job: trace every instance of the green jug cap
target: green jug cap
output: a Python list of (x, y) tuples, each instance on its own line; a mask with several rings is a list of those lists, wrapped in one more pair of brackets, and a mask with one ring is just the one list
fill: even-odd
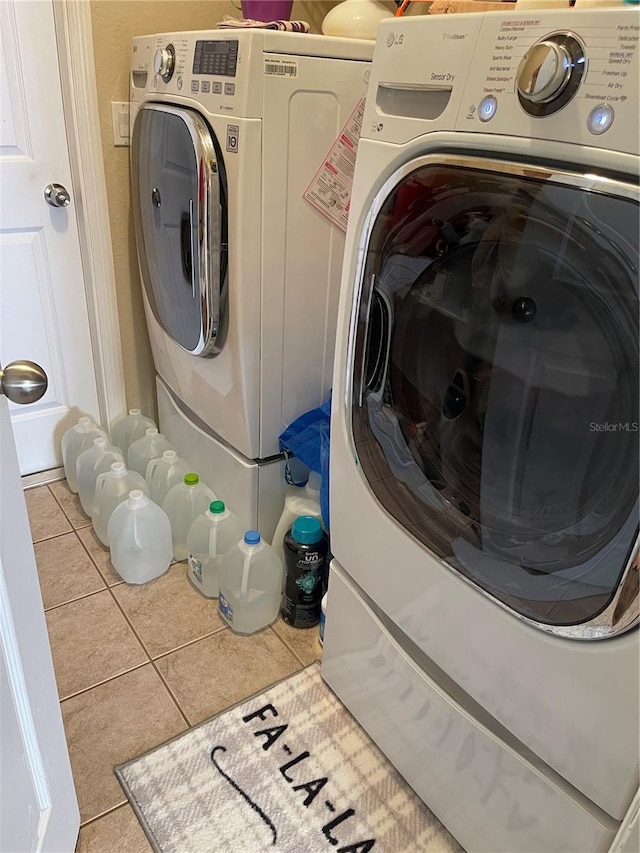
[(225, 505), (223, 501), (219, 500), (215, 500), (210, 503), (209, 509), (211, 513), (218, 514), (225, 512)]
[(199, 477), (197, 473), (187, 473), (184, 478), (184, 482), (186, 485), (193, 486), (199, 483)]

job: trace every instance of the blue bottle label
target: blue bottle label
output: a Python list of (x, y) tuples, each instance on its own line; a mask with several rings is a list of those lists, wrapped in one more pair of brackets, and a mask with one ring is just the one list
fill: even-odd
[(233, 608), (225, 598), (221, 591), (218, 598), (219, 603), (219, 612), (222, 618), (226, 620), (229, 624), (233, 624)]
[(195, 557), (191, 552), (188, 556), (188, 564), (192, 577), (201, 587), (203, 583), (202, 576), (202, 562), (196, 557)]

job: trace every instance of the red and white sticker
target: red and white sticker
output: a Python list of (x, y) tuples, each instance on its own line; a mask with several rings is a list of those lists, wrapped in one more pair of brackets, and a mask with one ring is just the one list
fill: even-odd
[(365, 100), (364, 95), (358, 102), (304, 194), (304, 198), (335, 225), (346, 233), (358, 144), (360, 137), (364, 112)]

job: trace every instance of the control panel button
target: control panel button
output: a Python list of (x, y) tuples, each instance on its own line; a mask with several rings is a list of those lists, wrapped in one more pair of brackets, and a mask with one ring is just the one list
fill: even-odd
[(601, 134), (608, 130), (611, 126), (615, 117), (613, 108), (606, 104), (601, 104), (592, 109), (587, 119), (587, 127), (590, 133), (597, 135)]
[(497, 100), (492, 94), (483, 98), (480, 102), (478, 108), (478, 118), (483, 122), (488, 122), (493, 118), (497, 110)]
[(192, 80), (191, 83), (191, 92), (195, 93), (199, 92), (200, 85), (198, 80)]
[(225, 83), (224, 86), (224, 94), (227, 95), (234, 95), (235, 93), (235, 84), (233, 83)]
[(201, 84), (201, 92), (204, 93), (209, 93), (210, 91), (210, 82), (208, 81), (202, 81)]
[(222, 84), (219, 82), (212, 82), (212, 93), (217, 94), (221, 94), (222, 92)]

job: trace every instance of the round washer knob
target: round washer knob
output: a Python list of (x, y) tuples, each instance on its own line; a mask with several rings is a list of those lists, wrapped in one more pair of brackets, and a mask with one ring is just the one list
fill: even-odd
[(173, 74), (175, 61), (175, 52), (172, 44), (166, 47), (157, 49), (154, 56), (154, 70), (166, 83), (170, 80)]
[(543, 41), (533, 46), (524, 56), (518, 68), (517, 75), (517, 89), (523, 99), (535, 104), (542, 104), (553, 100), (561, 94), (569, 81), (573, 65), (571, 56), (564, 46), (552, 41)]

